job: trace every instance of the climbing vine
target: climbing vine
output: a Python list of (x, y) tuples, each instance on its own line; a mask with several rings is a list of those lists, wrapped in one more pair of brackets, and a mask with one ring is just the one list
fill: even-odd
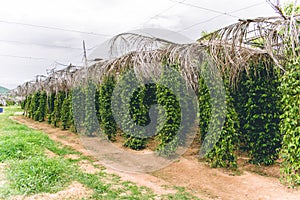
[(161, 155), (167, 156), (171, 156), (175, 154), (178, 146), (184, 146), (194, 124), (196, 117), (196, 105), (194, 104), (193, 97), (195, 96), (187, 87), (187, 85), (179, 73), (179, 62), (171, 62), (166, 58), (162, 63), (162, 70), (161, 75), (159, 79), (156, 83), (155, 92), (155, 97), (152, 102), (159, 105), (156, 111), (158, 116), (157, 120), (158, 121), (152, 124), (157, 124), (155, 141), (158, 141), (157, 152)]
[(211, 167), (218, 167), (237, 168), (237, 160), (236, 151), (239, 145), (239, 141), (238, 137), (239, 133), (239, 121), (237, 113), (234, 106), (234, 101), (233, 101), (231, 88), (228, 79), (225, 75), (222, 77), (218, 74), (218, 70), (211, 67), (209, 63), (205, 62), (200, 66), (198, 99), (199, 101), (199, 126), (201, 146), (200, 152), (200, 156), (204, 157), (210, 163)]
[(284, 135), (283, 140), (283, 144), (281, 154), (281, 158), (283, 159), (281, 171), (282, 173), (284, 182), (292, 186), (300, 185), (300, 116), (300, 56), (294, 60), (291, 60), (288, 66), (286, 66), (286, 71), (281, 79), (280, 89), (282, 93), (282, 98), (281, 102), (283, 110), (283, 114), (281, 116), (280, 130), (282, 135)]
[[(188, 127), (180, 127), (187, 124), (182, 123), (182, 110), (187, 110), (186, 105), (181, 102), (183, 97), (182, 92), (182, 87), (186, 87), (181, 78), (181, 77), (174, 74), (174, 71), (178, 70), (178, 64), (174, 64), (172, 65), (164, 61), (162, 74), (160, 78), (157, 83), (156, 96), (157, 102), (160, 106), (159, 112), (158, 125), (157, 139), (159, 142), (157, 150), (160, 155), (164, 155), (169, 156), (175, 153), (177, 149), (178, 145), (183, 145), (185, 142), (185, 136), (182, 128), (188, 129)], [(172, 88), (167, 87), (172, 85)]]
[(241, 125), (241, 131), (242, 133), (240, 137), (243, 142), (244, 149), (247, 149), (251, 158), (250, 162), (257, 164), (262, 164), (269, 165), (273, 164), (278, 157), (279, 150), (281, 147), (282, 135), (280, 134), (279, 127), (280, 118), (279, 117), (281, 113), (280, 104), (280, 92), (278, 88), (279, 82), (278, 78), (280, 74), (277, 73), (270, 59), (264, 60), (262, 57), (261, 59), (257, 59), (258, 61), (250, 63), (250, 68), (247, 75), (244, 74), (236, 92), (235, 93), (235, 99)]
[(96, 108), (95, 103), (97, 100), (95, 99), (96, 95), (96, 86), (93, 80), (88, 80), (86, 85), (84, 89), (85, 89), (85, 106), (85, 115), (84, 122), (85, 134), (89, 136), (97, 136), (95, 135), (99, 133), (99, 123), (96, 114)]
[(61, 119), (61, 115), (62, 105), (65, 98), (65, 92), (61, 91), (60, 92), (59, 91), (55, 97), (54, 103), (53, 118), (52, 123), (54, 126), (55, 127), (59, 127), (60, 125)]
[(37, 113), (38, 115), (37, 111), (39, 106), (39, 101), (40, 93), (39, 91), (35, 93), (34, 93), (31, 100), (30, 109), (30, 117), (35, 120), (37, 121), (38, 116)]
[(123, 145), (132, 149), (136, 150), (140, 150), (145, 148), (146, 142), (144, 135), (144, 131), (142, 125), (146, 118), (138, 116), (144, 116), (145, 110), (143, 104), (144, 93), (145, 89), (144, 88), (144, 84), (138, 81), (135, 75), (132, 71), (127, 71), (129, 72), (124, 72), (119, 81), (116, 90), (115, 94), (120, 94), (113, 97), (116, 99), (114, 107), (116, 114), (118, 112), (120, 121), (119, 128), (123, 131), (122, 135), (124, 136), (125, 140)]
[(61, 117), (60, 122), (61, 120), (61, 126), (63, 130), (69, 129), (72, 125), (73, 121), (72, 110), (72, 103), (71, 105), (72, 97), (72, 92), (67, 92), (62, 104)]
[(97, 96), (96, 94), (96, 98), (98, 98), (96, 109), (98, 114), (97, 115), (99, 121), (102, 129), (109, 140), (115, 140), (115, 138), (117, 131), (116, 123), (113, 116), (111, 108), (111, 100), (115, 84), (115, 80), (114, 77), (106, 77), (105, 81), (100, 85), (99, 91)]
[(39, 96), (39, 100), (38, 107), (36, 112), (36, 116), (35, 120), (41, 122), (45, 120), (46, 113), (47, 101), (47, 95), (45, 91), (42, 91)]

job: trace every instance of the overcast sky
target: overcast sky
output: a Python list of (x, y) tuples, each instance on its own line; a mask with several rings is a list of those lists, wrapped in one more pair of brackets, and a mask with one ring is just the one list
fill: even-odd
[[(200, 37), (202, 31), (212, 31), (236, 22), (240, 19), (277, 15), (265, 0), (169, 0), (73, 0), (2, 0), (0, 10), (0, 85), (12, 89), (25, 82), (33, 79), (36, 74), (46, 74), (46, 70), (55, 67), (60, 68), (64, 67), (56, 63), (67, 64), (72, 63), (78, 65), (82, 65), (82, 41), (85, 40), (89, 56), (102, 43), (117, 34), (143, 28), (154, 28), (167, 29), (183, 35), (193, 41)], [(282, 0), (282, 4), (286, 1)]]

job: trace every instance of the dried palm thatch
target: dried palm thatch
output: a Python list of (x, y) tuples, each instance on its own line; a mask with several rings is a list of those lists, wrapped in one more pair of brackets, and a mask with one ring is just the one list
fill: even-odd
[[(205, 46), (195, 43), (182, 45), (170, 43), (171, 44), (164, 44), (164, 46), (156, 49), (150, 49), (150, 47), (143, 46), (143, 48), (147, 48), (147, 50), (129, 52), (124, 55), (114, 59), (105, 61), (98, 62), (84, 70), (84, 69), (79, 70), (75, 75), (76, 82), (82, 82), (83, 79), (87, 78), (94, 80), (97, 84), (101, 84), (105, 76), (110, 76), (110, 75), (118, 77), (123, 72), (129, 69), (133, 69), (136, 75), (140, 80), (145, 79), (156, 79), (160, 75), (162, 67), (161, 63), (166, 60), (170, 63), (178, 63), (179, 71), (184, 78), (187, 82), (190, 87), (196, 89), (198, 84), (198, 78), (197, 73), (199, 65), (199, 59), (205, 50)], [(151, 47), (153, 47), (151, 43)]]
[(75, 75), (75, 83), (80, 84), (85, 83), (85, 79), (92, 79), (100, 84), (102, 81), (104, 76), (111, 75), (116, 75), (121, 73), (127, 69), (132, 68), (134, 69), (136, 73), (142, 76), (148, 76), (150, 71), (155, 72), (153, 68), (157, 62), (161, 62), (160, 56), (157, 56), (162, 52), (165, 47), (174, 43), (159, 38), (144, 36), (138, 34), (132, 33), (124, 33), (116, 36), (111, 39), (110, 44), (110, 52), (111, 58), (107, 60), (102, 60), (92, 65), (87, 68), (80, 69)]
[(74, 66), (70, 64), (69, 66), (61, 70), (56, 70), (58, 71), (52, 70), (50, 73), (47, 80), (43, 82), (46, 91), (50, 93), (56, 93), (56, 95), (58, 91), (68, 91), (72, 88), (73, 84), (73, 80), (74, 75), (80, 68), (76, 66)]
[(28, 81), (30, 82), (26, 82), (19, 86), (15, 89), (11, 91), (10, 90), (10, 95), (13, 96), (17, 96), (22, 98), (23, 99), (28, 95), (34, 93), (36, 90), (35, 82), (33, 81)]
[(122, 33), (113, 37), (110, 41), (110, 54), (112, 58), (115, 58), (120, 56), (120, 55), (135, 51), (138, 52), (147, 51), (157, 49), (167, 45), (174, 44), (176, 43), (174, 43), (160, 38), (148, 36), (140, 35), (142, 34), (132, 33)]
[(284, 72), (284, 63), (287, 57), (287, 52), (291, 52), (290, 56), (295, 57), (300, 55), (299, 47), (300, 15), (287, 17), (287, 16), (259, 18), (248, 20), (239, 20), (239, 22), (218, 30), (199, 39), (198, 42), (207, 45), (210, 54), (219, 65), (224, 67), (228, 66), (232, 67), (231, 71), (234, 77), (240, 70), (241, 65), (245, 64), (252, 55), (256, 53), (265, 53), (269, 54), (277, 66), (281, 68)]
[(47, 78), (41, 77), (34, 82), (28, 82), (17, 88), (18, 95), (25, 95), (41, 89), (45, 90), (50, 93), (61, 91), (67, 91), (77, 84), (82, 83), (88, 79), (94, 80), (97, 84), (101, 84), (105, 76), (112, 75), (117, 77), (128, 69), (133, 69), (137, 76), (143, 78), (158, 77), (161, 71), (161, 63), (166, 60), (170, 63), (178, 63), (178, 70), (186, 81), (188, 86), (197, 91), (199, 67), (203, 62), (214, 62), (221, 73), (229, 75), (229, 79), (233, 82), (239, 75), (242, 70), (248, 69), (247, 62), (250, 58), (256, 57), (259, 59), (263, 57), (271, 57), (277, 66), (284, 70), (284, 61), (286, 60), (287, 52), (292, 52), (291, 56), (298, 56), (300, 52), (299, 48), (299, 31), (300, 15), (288, 17), (284, 16), (276, 17), (260, 18), (248, 20), (241, 20), (236, 23), (216, 31), (199, 39), (197, 43), (187, 44), (176, 44), (166, 40), (137, 34), (126, 33), (115, 36), (111, 41), (111, 46), (110, 50), (112, 59), (106, 60), (102, 60), (88, 67), (80, 68), (71, 65), (65, 69), (56, 71), (54, 70), (49, 71)]
[[(101, 84), (104, 76), (110, 75), (117, 76), (128, 69), (133, 69), (138, 78), (152, 78), (159, 77), (162, 67), (161, 63), (166, 60), (170, 63), (174, 63), (178, 64), (178, 70), (187, 83), (189, 87), (197, 91), (198, 86), (199, 68), (204, 62), (210, 62), (211, 64), (215, 64), (207, 53), (210, 43), (177, 44), (164, 42), (158, 48), (154, 49), (151, 40), (148, 41), (146, 46), (144, 42), (140, 48), (145, 50), (131, 51), (117, 58), (111, 60), (99, 62), (87, 68), (85, 77), (91, 78), (99, 84)], [(267, 51), (260, 50), (256, 50), (252, 48), (244, 48), (239, 51), (245, 56), (251, 57), (256, 54), (265, 54)], [(225, 73), (226, 69), (231, 67), (232, 63), (222, 67), (221, 71)], [(142, 37), (145, 40), (150, 39), (143, 36), (135, 35), (135, 39), (142, 40)], [(77, 80), (79, 80), (83, 73), (78, 73)], [(153, 38), (152, 41), (157, 42), (157, 38)], [(131, 43), (131, 41), (125, 41), (127, 43)], [(133, 41), (132, 44), (137, 42)], [(245, 58), (243, 61), (246, 62)]]
[(26, 96), (34, 93), (38, 91), (45, 91), (48, 93), (46, 94), (56, 93), (59, 91), (68, 91), (73, 87), (74, 75), (77, 70), (81, 67), (74, 66), (70, 64), (69, 66), (64, 69), (60, 70), (57, 70), (53, 69), (47, 70), (47, 76), (41, 75), (37, 75), (35, 79), (36, 80), (26, 82), (15, 89), (10, 91), (10, 96), (17, 96), (21, 98), (21, 100), (25, 99)]
[(287, 17), (282, 15), (278, 17), (259, 18), (248, 20), (239, 20), (239, 22), (218, 30), (198, 40), (198, 43), (181, 45), (172, 43), (168, 41), (155, 38), (147, 37), (136, 34), (121, 34), (113, 38), (111, 50), (120, 53), (119, 49), (125, 51), (134, 48), (138, 50), (125, 53), (126, 54), (118, 58), (93, 66), (93, 71), (99, 72), (91, 74), (96, 74), (100, 83), (102, 74), (115, 74), (127, 68), (132, 67), (136, 73), (142, 76), (149, 76), (154, 72), (159, 73), (159, 67), (162, 60), (166, 58), (172, 63), (179, 63), (179, 70), (184, 78), (192, 88), (196, 89), (198, 82), (196, 74), (197, 74), (199, 65), (199, 57), (207, 52), (218, 66), (220, 70), (224, 75), (226, 72), (231, 83), (234, 83), (240, 72), (244, 70), (248, 71), (247, 61), (255, 56), (258, 60), (264, 58), (269, 61), (269, 56), (280, 69), (284, 71), (284, 64), (288, 55), (294, 57), (299, 55), (299, 31), (300, 15)]

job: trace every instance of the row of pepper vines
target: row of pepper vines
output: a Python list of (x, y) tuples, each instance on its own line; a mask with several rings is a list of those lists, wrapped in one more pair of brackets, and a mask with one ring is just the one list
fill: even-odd
[[(211, 89), (219, 86), (207, 82), (200, 74), (199, 81), (198, 101), (199, 109), (199, 139), (202, 143), (207, 134), (210, 122), (218, 124), (219, 118), (212, 118), (212, 103), (226, 104), (225, 110), (217, 110), (217, 114), (225, 114), (225, 121), (218, 141), (211, 150), (205, 154), (205, 158), (210, 162), (212, 167), (222, 167), (237, 168), (237, 151), (245, 151), (250, 157), (250, 163), (271, 165), (281, 156), (283, 160), (282, 170), (285, 181), (291, 184), (300, 184), (299, 141), (299, 100), (299, 61), (291, 63), (285, 74), (278, 72), (269, 58), (265, 56), (250, 59), (248, 72), (243, 70), (234, 88), (229, 83), (226, 74), (222, 77), (225, 88), (225, 97), (224, 102), (214, 102), (217, 98), (211, 98)], [(173, 155), (179, 145), (184, 145), (186, 137), (189, 132), (188, 124), (181, 122), (187, 119), (182, 118), (182, 111), (189, 107), (189, 102), (182, 96), (176, 96), (175, 93), (180, 93), (183, 84), (180, 79), (174, 77), (173, 80), (164, 77), (156, 83), (141, 84), (131, 73), (128, 78), (117, 80), (113, 77), (106, 77), (105, 81), (99, 86), (89, 80), (84, 88), (79, 87), (66, 92), (61, 91), (56, 93), (48, 94), (42, 90), (28, 96), (22, 104), (26, 116), (38, 121), (45, 121), (56, 127), (84, 133), (92, 137), (101, 130), (109, 140), (116, 141), (117, 131), (125, 138), (124, 145), (132, 149), (139, 150), (147, 147), (147, 143), (154, 140), (157, 144), (157, 151), (162, 155)], [(117, 124), (113, 115), (112, 106), (120, 116), (121, 123)], [(114, 91), (118, 94), (119, 100), (116, 105), (112, 105), (112, 100)], [(171, 90), (164, 85), (175, 84), (176, 91)], [(130, 86), (136, 83), (140, 84), (133, 92)], [(157, 118), (150, 118), (149, 111), (154, 116), (158, 116), (156, 121), (150, 121)], [(177, 70), (178, 65), (170, 65), (172, 69)], [(168, 71), (164, 71), (163, 76), (168, 77)], [(146, 127), (151, 123), (155, 127)], [(140, 129), (133, 128), (136, 124)], [(183, 123), (187, 127), (180, 127)]]
[[(253, 65), (248, 76), (243, 76), (237, 90), (233, 91), (225, 81), (226, 100), (227, 109), (217, 111), (226, 114), (224, 126), (219, 140), (214, 147), (206, 156), (213, 167), (236, 167), (236, 151), (241, 147), (245, 147), (254, 163), (272, 164), (277, 158), (281, 140), (278, 130), (278, 120), (279, 112), (277, 98), (265, 98), (276, 93), (277, 82), (273, 84), (274, 74), (267, 74), (265, 65), (262, 61)], [(122, 82), (123, 87), (119, 87), (120, 91), (116, 91), (121, 98), (121, 104), (129, 103), (125, 106), (114, 105), (122, 121), (119, 127), (125, 139), (124, 146), (137, 150), (145, 149), (147, 141), (147, 137), (152, 136), (151, 130), (145, 130), (133, 131), (131, 120), (138, 126), (147, 126), (150, 122), (149, 111), (152, 105), (159, 104), (161, 107), (154, 110), (159, 117), (153, 132), (157, 132), (154, 139), (158, 141), (157, 150), (163, 155), (169, 155), (175, 152), (178, 145), (183, 145), (189, 127), (181, 127), (181, 110), (178, 97), (170, 89), (165, 87), (167, 81), (177, 82), (178, 94), (181, 87), (185, 85), (178, 80), (171, 80), (165, 77), (157, 84), (150, 84), (142, 85), (130, 96), (130, 87), (135, 78), (132, 73), (129, 78)], [(117, 133), (117, 126), (111, 108), (112, 95), (116, 82), (113, 77), (107, 77), (103, 84), (98, 87), (91, 81), (87, 81), (87, 86), (83, 88), (76, 88), (71, 91), (48, 95), (44, 92), (38, 92), (27, 97), (24, 103), (25, 115), (37, 121), (47, 120), (49, 124), (66, 129), (83, 132), (87, 135), (93, 136), (101, 129), (109, 140), (114, 141)], [(216, 123), (211, 121), (211, 102), (219, 98), (210, 99), (210, 93), (204, 79), (199, 77), (199, 122), (201, 141), (205, 138), (209, 123)], [(254, 76), (253, 71), (257, 71), (257, 67), (263, 72)], [(190, 102), (186, 102), (184, 106), (188, 106)], [(126, 108), (131, 108), (128, 114)], [(175, 64), (172, 69), (177, 69)], [(148, 135), (143, 134), (148, 131)]]
[[(282, 143), (284, 133), (279, 130), (280, 117), (282, 110), (280, 103), (282, 96), (279, 86), (281, 74), (277, 71), (270, 58), (261, 55), (260, 57), (252, 58), (249, 62), (249, 69), (242, 71), (239, 78), (233, 87), (228, 84), (226, 73), (223, 77), (226, 92), (226, 110), (223, 111), (226, 113), (225, 122), (219, 140), (212, 150), (206, 156), (210, 161), (212, 166), (217, 167), (228, 167), (233, 168), (237, 167), (237, 151), (243, 151), (248, 153), (251, 163), (269, 165), (273, 164), (278, 159)], [(217, 123), (211, 116), (212, 110), (211, 104), (219, 98), (210, 98), (210, 92), (207, 85), (210, 84), (210, 89), (218, 86), (213, 83), (206, 83), (204, 79), (199, 77), (199, 112), (200, 121), (199, 125), (201, 142), (205, 138), (209, 127), (209, 123)], [(220, 109), (218, 112), (222, 113)], [(215, 120), (221, 120), (217, 118)]]
[[(135, 77), (129, 77), (122, 84), (121, 90), (117, 92), (121, 98), (120, 104), (128, 103), (128, 105), (114, 105), (116, 110), (122, 121), (119, 128), (122, 130), (122, 135), (125, 139), (124, 145), (132, 149), (140, 150), (145, 148), (150, 136), (150, 140), (158, 140), (157, 151), (162, 155), (168, 156), (174, 153), (178, 145), (183, 143), (184, 139), (177, 136), (181, 120), (179, 101), (171, 90), (161, 84), (150, 83), (145, 85), (141, 85), (135, 90), (131, 96), (127, 94), (130, 90), (130, 86)], [(55, 127), (59, 127), (63, 129), (69, 129), (75, 132), (83, 133), (89, 136), (94, 136), (98, 134), (100, 129), (106, 135), (109, 140), (114, 141), (117, 134), (117, 126), (112, 111), (112, 97), (116, 82), (114, 77), (106, 77), (105, 82), (98, 87), (93, 81), (89, 80), (85, 87), (76, 87), (71, 91), (48, 94), (42, 91), (35, 92), (35, 93), (26, 97), (25, 101), (21, 102), (24, 110), (24, 115), (34, 120), (42, 122), (46, 120)], [(137, 132), (132, 129), (132, 125), (131, 118), (136, 125), (143, 127), (152, 122), (152, 126)], [(149, 111), (153, 105), (158, 104), (162, 105), (161, 109), (153, 108), (154, 116), (150, 119)], [(157, 119), (157, 122), (150, 121), (156, 119), (159, 114), (161, 119)], [(127, 114), (127, 106), (130, 112)], [(143, 134), (147, 131), (147, 135)], [(156, 130), (159, 133), (155, 134)]]
[(239, 116), (241, 127), (241, 132), (243, 133), (240, 137), (242, 150), (249, 152), (251, 158), (250, 162), (257, 164), (271, 165), (278, 159), (279, 151), (281, 147), (282, 137), (279, 128), (281, 109), (280, 103), (281, 95), (279, 88), (279, 81), (280, 73), (276, 71), (269, 58), (260, 58), (262, 59), (252, 60), (250, 64), (250, 68), (247, 76), (245, 70), (243, 73), (240, 84), (235, 92), (235, 101)]

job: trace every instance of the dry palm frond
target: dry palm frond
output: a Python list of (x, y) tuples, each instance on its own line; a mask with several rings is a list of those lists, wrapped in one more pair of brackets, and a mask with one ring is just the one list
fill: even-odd
[(178, 71), (186, 82), (189, 87), (197, 91), (198, 82), (199, 66), (205, 62), (211, 62), (208, 57), (205, 58), (202, 56), (206, 54), (206, 46), (198, 43), (191, 44), (169, 44), (157, 49), (151, 50), (147, 50), (130, 52), (120, 57), (107, 61), (103, 61), (95, 64), (87, 69), (87, 76), (92, 79), (100, 85), (103, 80), (104, 76), (108, 76), (110, 75), (117, 76), (121, 74), (128, 69), (132, 69), (135, 73), (138, 79), (142, 80), (145, 79), (150, 79), (155, 80), (160, 75), (162, 68), (162, 62), (166, 60), (170, 64), (178, 64)]
[(280, 2), (279, 0), (276, 0), (276, 4), (272, 3), (271, 0), (267, 0), (267, 1), (271, 7), (275, 10), (275, 12), (279, 14), (282, 18), (287, 19), (287, 18), (284, 14), (281, 7)]
[[(218, 30), (206, 36), (199, 39), (198, 42), (207, 44), (209, 48), (209, 52), (220, 65), (225, 66), (236, 66), (237, 68), (242, 64), (246, 63), (252, 53), (258, 52), (267, 53), (271, 56), (276, 64), (283, 70), (282, 63), (285, 59), (288, 50), (292, 50), (294, 56), (299, 55), (299, 49), (294, 48), (299, 46), (299, 27), (300, 15), (290, 17), (276, 17), (260, 18), (248, 20), (240, 20), (239, 22)], [(248, 48), (248, 53), (244, 50)]]
[(147, 51), (154, 50), (166, 45), (173, 44), (175, 43), (160, 38), (141, 35), (142, 34), (132, 33), (123, 33), (115, 36), (110, 40), (110, 53), (112, 58), (114, 58), (127, 54), (131, 52)]
[[(152, 77), (158, 77), (162, 68), (162, 61), (167, 59), (169, 64), (178, 64), (178, 70), (186, 82), (189, 87), (197, 91), (198, 83), (199, 68), (204, 62), (208, 62), (212, 65), (217, 65), (217, 68), (221, 71), (221, 75), (229, 72), (231, 80), (234, 80), (246, 65), (245, 64), (249, 58), (257, 54), (267, 54), (266, 50), (254, 48), (249, 45), (241, 43), (238, 49), (233, 47), (234, 43), (227, 42), (223, 41), (212, 40), (208, 41), (203, 41), (198, 43), (186, 44), (182, 44), (166, 43), (159, 48), (155, 49), (151, 49), (153, 44), (149, 42), (150, 48), (144, 43), (141, 44), (141, 50), (130, 52), (122, 56), (109, 61), (98, 63), (93, 66), (91, 66), (93, 73), (89, 73), (97, 76), (96, 80), (100, 84), (103, 75), (119, 74), (128, 69), (133, 69), (137, 77), (147, 78)], [(207, 54), (207, 50), (210, 50), (209, 53), (214, 52), (218, 52), (215, 57)], [(134, 35), (135, 40), (143, 41), (144, 35), (140, 40), (137, 35)], [(130, 41), (126, 41), (123, 37), (123, 43), (130, 43)], [(150, 38), (154, 41), (159, 41), (159, 39)], [(215, 59), (217, 62), (212, 61), (211, 57)], [(232, 53), (235, 57), (230, 56)], [(243, 40), (239, 39), (240, 43)]]

